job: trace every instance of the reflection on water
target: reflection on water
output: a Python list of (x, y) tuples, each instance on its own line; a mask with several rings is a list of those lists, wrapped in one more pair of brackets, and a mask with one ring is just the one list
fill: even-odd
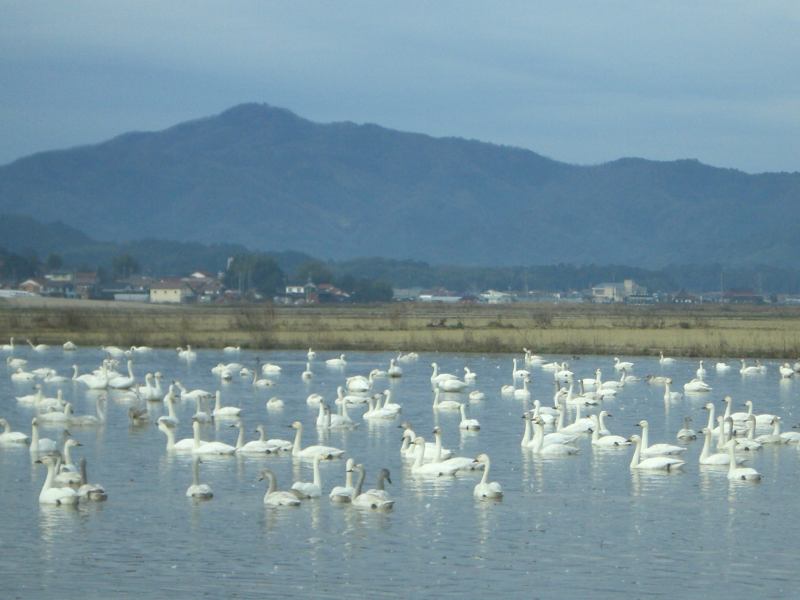
[[(394, 510), (385, 514), (329, 502), (328, 491), (345, 480), (345, 460), (324, 461), (319, 465), (324, 494), (295, 508), (271, 508), (263, 505), (266, 483), (257, 479), (265, 466), (276, 472), (279, 490), (313, 478), (312, 462), (285, 455), (203, 457), (200, 479), (214, 487), (214, 499), (197, 503), (184, 495), (192, 480), (191, 453), (165, 452), (166, 439), (154, 423), (166, 411), (161, 402), (135, 403), (126, 392), (93, 392), (70, 380), (59, 386), (77, 414), (93, 414), (97, 397), (109, 395), (107, 423), (69, 430), (82, 444), (73, 454), (88, 459), (90, 478), (108, 488), (109, 502), (68, 507), (39, 507), (37, 498), (46, 473), (25, 448), (0, 446), (0, 541), (15, 548), (3, 556), (4, 592), (36, 598), (63, 597), (63, 580), (92, 581), (92, 593), (116, 598), (122, 592), (152, 599), (201, 593), (212, 596), (288, 595), (302, 597), (405, 597), (416, 592), (463, 598), (482, 595), (583, 597), (627, 594), (634, 597), (661, 595), (679, 579), (684, 596), (726, 597), (731, 589), (761, 596), (788, 596), (798, 586), (793, 554), (758, 532), (779, 530), (787, 541), (800, 534), (800, 524), (785, 515), (796, 502), (800, 481), (800, 456), (793, 446), (773, 445), (753, 454), (750, 465), (763, 473), (762, 483), (728, 482), (725, 468), (698, 467), (702, 439), (687, 443), (683, 473), (630, 472), (631, 448), (596, 448), (585, 435), (578, 441), (579, 455), (563, 458), (542, 458), (519, 446), (523, 430), (520, 414), (532, 404), (499, 394), (501, 386), (510, 382), (511, 356), (429, 355), (403, 365), (403, 378), (375, 380), (373, 394), (390, 387), (404, 410), (398, 419), (361, 421), (362, 405), (348, 410), (360, 426), (353, 431), (316, 429), (317, 409), (306, 406), (309, 393), (321, 393), (331, 404), (345, 377), (387, 367), (391, 353), (352, 353), (344, 370), (325, 367), (322, 356), (312, 364), (313, 380), (304, 383), (305, 352), (241, 352), (235, 360), (253, 369), (257, 358), (284, 366), (271, 388), (254, 389), (248, 376), (221, 382), (209, 369), (219, 362), (231, 362), (219, 352), (199, 350), (195, 362), (180, 361), (172, 349), (135, 357), (134, 373), (162, 371), (165, 385), (178, 378), (190, 389), (222, 390), (222, 404), (242, 407), (247, 441), (254, 438), (255, 425), (263, 423), (270, 437), (294, 438), (287, 426), (296, 419), (304, 423), (303, 446), (319, 443), (343, 448), (367, 469), (366, 489), (373, 486), (380, 467), (390, 468), (393, 482), (386, 487), (396, 502)], [(664, 403), (662, 387), (641, 382), (628, 383), (615, 398), (582, 413), (613, 407), (607, 426), (617, 435), (630, 436), (641, 418), (649, 420), (651, 443), (673, 443), (685, 415), (705, 425), (704, 403), (713, 401), (720, 415), (722, 396), (733, 395), (736, 405), (753, 398), (756, 412), (780, 413), (784, 432), (795, 424), (800, 388), (794, 380), (779, 381), (775, 364), (766, 375), (748, 377), (709, 370), (706, 378), (715, 390)], [(481, 472), (434, 478), (413, 476), (410, 461), (400, 458), (401, 420), (408, 420), (430, 442), (434, 425), (442, 426), (443, 445), (468, 458), (487, 451), (492, 461), (491, 479), (501, 482), (506, 495), (501, 502), (477, 502), (471, 494)], [(433, 411), (429, 364), (435, 359), (442, 372), (462, 374), (465, 364), (478, 374), (474, 388), (485, 392), (486, 400), (470, 404), (469, 414), (481, 422), (480, 432), (460, 431), (458, 411)], [(104, 357), (98, 349), (82, 349), (68, 356), (54, 350), (39, 356), (22, 347), (16, 354), (31, 360), (30, 368), (48, 365), (66, 374), (76, 360), (87, 373)], [(13, 400), (23, 390), (5, 377), (0, 378), (0, 412), (16, 430), (29, 431), (33, 411)], [(676, 390), (695, 375), (696, 361), (679, 361), (667, 367), (650, 358), (632, 357), (636, 372), (671, 376)], [(609, 357), (585, 357), (571, 363), (577, 377), (591, 377), (599, 366), (613, 379)], [(533, 398), (552, 406), (552, 374), (533, 367)], [(190, 438), (195, 402), (177, 400), (177, 439)], [(226, 420), (202, 427), (202, 438), (233, 443), (238, 433)], [(130, 406), (146, 406), (152, 422), (131, 427), (127, 412)], [(270, 411), (264, 405), (273, 395), (284, 399), (284, 408)], [(47, 427), (46, 436), (61, 441), (62, 427)], [(440, 399), (466, 400), (465, 394), (443, 394)], [(752, 572), (770, 573), (753, 582)]]

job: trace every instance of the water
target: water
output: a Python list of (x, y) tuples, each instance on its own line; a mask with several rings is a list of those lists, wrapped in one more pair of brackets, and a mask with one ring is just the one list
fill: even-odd
[[(764, 475), (760, 484), (728, 483), (724, 470), (697, 467), (701, 441), (690, 442), (683, 474), (630, 473), (631, 450), (593, 450), (586, 436), (577, 457), (544, 460), (520, 449), (522, 402), (500, 396), (500, 386), (510, 382), (511, 355), (422, 354), (417, 363), (405, 364), (401, 380), (381, 380), (376, 388), (392, 387), (394, 400), (404, 405), (402, 419), (383, 423), (362, 423), (356, 431), (316, 436), (315, 412), (304, 400), (313, 390), (332, 400), (344, 376), (387, 367), (390, 353), (350, 353), (345, 372), (325, 368), (321, 360), (336, 353), (319, 353), (311, 383), (301, 381), (306, 352), (242, 352), (239, 356), (201, 350), (193, 363), (180, 362), (173, 351), (162, 350), (136, 357), (135, 373), (160, 370), (167, 381), (180, 378), (189, 388), (222, 389), (223, 404), (242, 406), (249, 440), (257, 423), (265, 423), (269, 437), (291, 438), (290, 423), (297, 418), (305, 424), (303, 445), (319, 442), (341, 447), (366, 466), (368, 487), (381, 466), (391, 469), (395, 510), (383, 515), (329, 503), (327, 491), (344, 480), (344, 460), (322, 463), (323, 497), (291, 510), (263, 507), (264, 483), (256, 480), (265, 465), (274, 470), (282, 490), (298, 479), (311, 481), (311, 465), (288, 457), (205, 457), (200, 478), (215, 489), (214, 500), (196, 503), (183, 495), (191, 480), (191, 456), (165, 453), (165, 437), (153, 426), (129, 428), (126, 405), (110, 394), (108, 422), (103, 427), (70, 429), (83, 446), (73, 452), (88, 459), (90, 480), (104, 484), (110, 500), (77, 507), (41, 507), (37, 500), (46, 469), (31, 462), (27, 448), (0, 447), (0, 536), (3, 597), (62, 597), (66, 589), (90, 598), (129, 595), (145, 598), (199, 594), (214, 597), (272, 596), (279, 593), (297, 597), (406, 597), (412, 592), (449, 597), (477, 597), (486, 593), (580, 598), (624, 593), (633, 597), (698, 597), (789, 596), (797, 589), (796, 552), (800, 523), (792, 516), (798, 494), (798, 452), (794, 446), (765, 447), (750, 463)], [(800, 381), (778, 381), (777, 362), (768, 362), (768, 374), (742, 377), (736, 367), (725, 375), (714, 372), (712, 359), (707, 378), (714, 392), (664, 405), (662, 387), (633, 382), (603, 407), (614, 415), (607, 423), (614, 434), (631, 435), (639, 419), (649, 419), (651, 442), (673, 442), (685, 414), (693, 416), (696, 430), (705, 424), (704, 402), (732, 394), (736, 406), (752, 398), (757, 411), (780, 414), (785, 431), (800, 419), (797, 409)], [(399, 456), (400, 420), (411, 420), (417, 433), (428, 438), (435, 423), (444, 427), (444, 444), (466, 457), (486, 451), (492, 459), (491, 478), (503, 484), (503, 502), (479, 502), (471, 496), (479, 474), (434, 480), (414, 478)], [(479, 433), (458, 433), (458, 413), (432, 413), (429, 376), (432, 359), (446, 372), (462, 374), (465, 364), (479, 374), (475, 387), (487, 393), (485, 402), (470, 405), (470, 414), (482, 423)], [(209, 368), (234, 358), (252, 368), (257, 357), (284, 367), (273, 388), (254, 391), (247, 378), (221, 384)], [(22, 347), (14, 354), (29, 359), (29, 368), (47, 365), (66, 375), (74, 361), (85, 371), (98, 365), (103, 355), (98, 349), (37, 353)], [(5, 375), (0, 382), (0, 413), (18, 430), (29, 432), (32, 409), (18, 405), (14, 396), (29, 392), (30, 385), (13, 384)], [(670, 374), (678, 389), (694, 375), (697, 362), (681, 360), (662, 368), (655, 358), (633, 357), (636, 374)], [(606, 380), (615, 376), (610, 357), (588, 356), (569, 362), (576, 375), (588, 378), (599, 365)], [(95, 395), (71, 381), (61, 387), (78, 414), (93, 413)], [(552, 403), (552, 375), (533, 366), (533, 397)], [(194, 403), (179, 403), (179, 438), (189, 437)], [(236, 431), (220, 423), (203, 434), (234, 444)], [(267, 412), (264, 401), (275, 394), (286, 401), (284, 410)], [(43, 428), (42, 434), (55, 439), (60, 431)], [(163, 410), (160, 403), (150, 403), (155, 417)]]

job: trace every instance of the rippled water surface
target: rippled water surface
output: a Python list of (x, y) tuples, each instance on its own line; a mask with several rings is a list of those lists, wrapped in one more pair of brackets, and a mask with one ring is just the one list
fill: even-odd
[[(37, 498), (46, 473), (43, 465), (33, 464), (27, 447), (0, 446), (0, 533), (3, 597), (110, 597), (123, 593), (140, 597), (187, 597), (191, 592), (216, 597), (246, 597), (255, 595), (401, 597), (413, 592), (472, 598), (488, 593), (571, 598), (625, 594), (630, 597), (789, 597), (800, 583), (796, 566), (800, 521), (796, 517), (799, 455), (794, 445), (765, 447), (750, 463), (764, 475), (761, 484), (728, 483), (724, 470), (697, 467), (701, 441), (690, 442), (683, 474), (630, 473), (630, 449), (594, 451), (586, 436), (576, 457), (543, 460), (520, 448), (523, 402), (500, 395), (500, 386), (511, 381), (511, 355), (424, 354), (397, 380), (378, 380), (376, 390), (390, 387), (403, 409), (402, 419), (362, 424), (354, 431), (319, 435), (314, 425), (317, 411), (305, 405), (308, 394), (316, 391), (332, 402), (345, 376), (387, 367), (390, 353), (350, 353), (345, 371), (326, 368), (322, 360), (335, 354), (319, 352), (311, 383), (301, 381), (306, 352), (243, 352), (236, 356), (202, 349), (193, 363), (179, 361), (174, 351), (160, 350), (136, 357), (135, 374), (161, 370), (167, 382), (178, 378), (189, 388), (222, 389), (223, 404), (241, 406), (249, 440), (257, 423), (265, 423), (269, 437), (292, 437), (286, 426), (296, 419), (305, 423), (304, 446), (319, 441), (342, 448), (366, 467), (369, 487), (380, 467), (390, 468), (395, 509), (385, 515), (329, 503), (327, 492), (344, 479), (344, 460), (322, 463), (323, 498), (303, 502), (299, 508), (265, 508), (265, 483), (257, 481), (260, 468), (271, 467), (284, 490), (295, 480), (311, 481), (311, 464), (285, 456), (204, 458), (200, 478), (214, 487), (214, 500), (196, 503), (183, 495), (191, 481), (191, 455), (166, 453), (164, 436), (155, 426), (129, 427), (126, 404), (110, 392), (107, 424), (97, 428), (71, 427), (72, 436), (83, 444), (73, 454), (88, 458), (89, 478), (106, 486), (110, 500), (76, 507), (40, 507)], [(607, 424), (614, 434), (632, 435), (640, 418), (649, 419), (651, 442), (673, 442), (685, 415), (691, 415), (698, 430), (705, 422), (704, 402), (732, 395), (737, 406), (751, 398), (758, 412), (781, 414), (785, 431), (796, 423), (800, 381), (779, 381), (776, 362), (769, 361), (767, 374), (743, 377), (737, 368), (719, 375), (710, 360), (707, 379), (714, 391), (664, 405), (663, 388), (634, 382), (602, 407), (614, 414)], [(492, 460), (491, 479), (501, 482), (506, 495), (502, 502), (476, 502), (471, 494), (479, 474), (432, 480), (415, 478), (399, 455), (400, 421), (409, 419), (417, 433), (428, 438), (435, 423), (443, 427), (445, 445), (468, 457), (487, 451)], [(430, 362), (434, 360), (446, 371), (462, 375), (465, 364), (479, 375), (475, 386), (488, 396), (468, 409), (483, 426), (479, 432), (459, 433), (459, 414), (431, 411)], [(209, 369), (220, 361), (237, 360), (252, 368), (258, 358), (284, 367), (273, 388), (255, 390), (245, 377), (223, 384)], [(50, 366), (67, 375), (74, 361), (85, 372), (99, 364), (104, 354), (97, 348), (68, 353), (55, 348), (41, 354), (21, 346), (13, 355), (29, 359), (29, 367)], [(18, 404), (14, 396), (29, 393), (31, 385), (11, 383), (7, 372), (0, 379), (0, 412), (16, 429), (29, 433), (32, 409)], [(631, 357), (636, 375), (670, 374), (679, 388), (693, 376), (698, 363), (684, 360), (662, 367), (656, 358)], [(587, 378), (600, 366), (606, 379), (615, 377), (611, 357), (586, 356), (569, 362), (576, 375)], [(93, 413), (95, 394), (70, 380), (61, 386), (77, 414)], [(532, 366), (534, 397), (552, 404), (553, 374)], [(194, 403), (178, 402), (179, 438), (190, 437)], [(204, 429), (204, 437), (233, 443), (237, 431), (222, 422)], [(275, 395), (286, 401), (283, 410), (266, 411), (265, 401)], [(149, 403), (154, 418), (164, 410), (161, 403)], [(59, 429), (44, 428), (41, 435), (58, 438)], [(46, 385), (47, 396), (55, 395), (56, 386)]]

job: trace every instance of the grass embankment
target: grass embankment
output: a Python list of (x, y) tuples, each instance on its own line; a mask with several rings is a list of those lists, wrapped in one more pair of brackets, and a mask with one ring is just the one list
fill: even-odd
[(402, 350), (476, 352), (518, 352), (524, 345), (537, 352), (579, 354), (657, 354), (659, 350), (678, 356), (753, 356), (794, 358), (800, 355), (800, 307), (735, 307), (731, 306), (661, 307), (525, 304), (502, 306), (456, 306), (401, 304), (363, 307), (274, 307), (270, 306), (224, 307), (133, 305), (118, 303), (36, 300), (0, 302), (0, 339), (14, 336), (19, 340), (29, 337), (39, 343), (61, 343), (69, 338), (79, 345), (130, 345), (219, 347), (230, 344), (251, 348), (314, 348), (334, 350)]

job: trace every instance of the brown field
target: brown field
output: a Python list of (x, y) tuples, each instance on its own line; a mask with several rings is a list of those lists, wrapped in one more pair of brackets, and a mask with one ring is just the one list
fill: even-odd
[(374, 306), (318, 307), (275, 307), (268, 305), (230, 307), (139, 305), (120, 303), (36, 298), (0, 300), (0, 340), (14, 335), (21, 342), (27, 337), (38, 343), (57, 344), (69, 339), (80, 345), (145, 345), (171, 347), (188, 344), (203, 348), (237, 344), (247, 348), (313, 348), (323, 350), (399, 350), (473, 352), (519, 352), (523, 346), (542, 353), (588, 354), (656, 354), (661, 350), (672, 356), (769, 357), (800, 357), (800, 307), (705, 305), (695, 307), (525, 304), (503, 306), (392, 304)]

